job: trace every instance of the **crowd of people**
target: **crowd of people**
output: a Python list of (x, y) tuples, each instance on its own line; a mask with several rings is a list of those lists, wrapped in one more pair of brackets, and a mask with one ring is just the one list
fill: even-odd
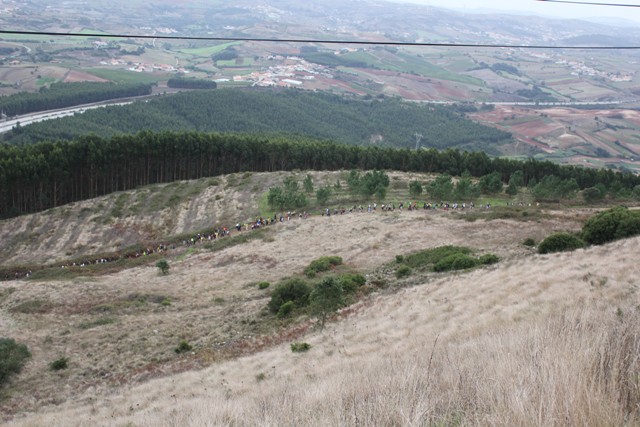
[[(83, 260), (69, 262), (58, 266), (63, 269), (85, 268), (91, 265), (110, 263), (124, 259), (133, 259), (162, 253), (182, 247), (190, 247), (202, 243), (215, 241), (219, 239), (230, 237), (234, 228), (236, 233), (254, 230), (275, 224), (287, 222), (293, 219), (306, 219), (310, 215), (307, 211), (299, 212), (289, 211), (280, 213), (268, 218), (258, 217), (250, 222), (236, 223), (235, 227), (219, 227), (195, 234), (189, 237), (167, 242), (144, 245), (139, 248), (124, 252), (98, 256), (88, 256)], [(358, 213), (374, 213), (378, 211), (388, 212), (397, 210), (401, 211), (428, 210), (454, 210), (475, 209), (474, 203), (453, 203), (443, 202), (437, 203), (423, 202), (421, 209), (416, 201), (406, 202), (401, 202), (397, 205), (393, 203), (371, 203), (366, 206), (362, 205), (355, 205), (349, 208), (327, 208), (322, 211), (322, 217)], [(30, 269), (22, 268), (4, 272), (0, 279), (7, 280), (29, 278), (33, 274)], [(483, 208), (490, 209), (491, 205), (487, 203)]]

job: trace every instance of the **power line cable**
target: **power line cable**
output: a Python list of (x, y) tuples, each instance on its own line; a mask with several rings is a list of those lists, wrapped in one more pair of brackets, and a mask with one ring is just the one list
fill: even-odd
[(592, 2), (581, 1), (563, 0), (535, 0), (539, 2), (555, 3), (572, 4), (585, 5), (604, 6), (621, 7), (625, 7), (640, 8), (640, 5), (636, 4), (622, 4), (614, 3)]
[(324, 44), (369, 45), (408, 46), (437, 47), (462, 48), (512, 48), (535, 49), (561, 49), (584, 50), (640, 50), (640, 46), (581, 46), (559, 45), (525, 45), (491, 44), (445, 43), (419, 42), (368, 41), (356, 40), (314, 39), (280, 38), (230, 37), (209, 37), (187, 36), (149, 35), (117, 34), (87, 33), (69, 33), (34, 31), (0, 30), (0, 35), (21, 35), (65, 37), (73, 37), (124, 38), (170, 40), (215, 41), (263, 42), (284, 43), (320, 43)]

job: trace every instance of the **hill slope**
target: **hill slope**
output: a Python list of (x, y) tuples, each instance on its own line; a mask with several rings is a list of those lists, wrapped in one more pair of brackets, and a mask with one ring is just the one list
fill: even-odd
[(32, 124), (13, 131), (6, 139), (12, 143), (27, 143), (45, 140), (70, 139), (91, 133), (106, 137), (124, 133), (136, 133), (144, 130), (159, 131), (166, 130), (218, 132), (237, 132), (253, 134), (295, 134), (349, 144), (368, 145), (373, 143), (384, 146), (415, 147), (415, 132), (423, 134), (422, 146), (439, 148), (458, 147), (497, 153), (496, 147), (508, 141), (511, 135), (506, 132), (477, 124), (445, 107), (425, 106), (388, 99), (365, 102), (324, 93), (314, 93), (289, 90), (285, 91), (241, 90), (221, 90), (183, 93), (128, 105), (107, 107), (99, 111), (93, 110), (70, 117)]
[[(14, 419), (14, 425), (109, 425), (130, 423), (136, 425), (251, 425), (426, 424), (430, 423), (575, 425), (637, 423), (634, 411), (625, 419), (626, 410), (638, 401), (637, 388), (620, 389), (607, 367), (623, 375), (637, 373), (638, 364), (619, 365), (626, 352), (618, 337), (624, 337), (629, 354), (637, 354), (638, 341), (631, 332), (638, 326), (637, 313), (626, 304), (637, 299), (638, 268), (632, 256), (640, 250), (639, 238), (566, 254), (535, 256), (519, 244), (524, 236), (540, 236), (554, 229), (576, 229), (575, 213), (549, 212), (553, 219), (525, 222), (498, 219), (489, 223), (458, 221), (448, 212), (397, 212), (318, 217), (278, 224), (270, 238), (227, 249), (214, 254), (198, 250), (173, 262), (172, 274), (160, 278), (152, 267), (141, 267), (97, 279), (66, 282), (23, 282), (2, 303), (0, 334), (25, 337), (35, 356), (17, 382), (22, 391), (31, 390), (41, 401), (16, 398), (21, 406), (38, 412)], [(379, 266), (397, 254), (444, 244), (461, 244), (502, 255), (503, 261), (498, 265), (470, 272), (412, 277), (364, 298), (323, 331), (308, 332), (304, 337), (291, 328), (272, 343), (283, 343), (252, 354), (252, 349), (263, 348), (263, 335), (243, 329), (239, 325), (266, 321), (257, 313), (269, 298), (247, 283), (259, 280), (274, 280), (302, 269), (309, 261), (322, 255), (341, 255), (350, 266), (389, 278)], [(166, 308), (132, 307), (111, 314), (115, 322), (85, 330), (76, 326), (91, 319), (91, 306), (120, 300), (132, 292), (170, 295), (174, 303)], [(9, 310), (20, 302), (37, 297), (51, 302), (49, 312), (26, 315)], [(63, 374), (43, 373), (46, 363), (62, 353), (70, 355), (72, 368)], [(169, 356), (171, 345), (183, 336), (196, 345), (195, 355)], [(301, 338), (313, 346), (307, 354), (291, 354), (288, 343)], [(150, 378), (212, 364), (209, 368), (145, 382)], [(167, 360), (147, 365), (144, 361), (149, 348), (157, 349), (153, 357)], [(247, 356), (219, 363), (226, 349)], [(143, 382), (133, 386), (116, 386), (130, 380)], [(61, 390), (61, 380), (73, 387)], [(61, 336), (56, 332), (66, 328), (70, 333)], [(57, 405), (41, 408), (44, 402)]]

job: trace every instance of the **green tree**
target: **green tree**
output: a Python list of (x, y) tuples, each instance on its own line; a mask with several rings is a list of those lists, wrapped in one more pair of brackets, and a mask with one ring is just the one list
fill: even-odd
[(341, 307), (344, 303), (344, 297), (342, 285), (340, 281), (333, 277), (326, 277), (318, 284), (315, 287), (311, 293), (310, 298), (310, 306), (312, 313), (318, 317), (320, 321), (320, 328), (323, 329), (328, 315)]
[(163, 259), (156, 262), (156, 267), (160, 270), (161, 274), (165, 275), (168, 274), (170, 267), (169, 263), (165, 260)]
[(320, 188), (316, 191), (316, 195), (317, 203), (320, 205), (325, 205), (328, 201), (331, 196), (332, 192), (332, 191), (331, 187), (327, 186)]
[(428, 192), (430, 196), (436, 200), (440, 200), (442, 201), (450, 199), (453, 193), (453, 188), (454, 188), (451, 176), (447, 174), (444, 174), (439, 176), (433, 181), (429, 183), (428, 187)]
[(492, 173), (485, 175), (480, 178), (479, 185), (481, 192), (485, 194), (495, 194), (501, 192), (503, 188), (503, 183), (499, 172), (492, 172)]
[(596, 187), (590, 187), (583, 190), (582, 193), (583, 198), (586, 203), (593, 203), (602, 200), (603, 196), (603, 195), (600, 190)]
[(511, 175), (509, 181), (509, 185), (513, 184), (516, 188), (524, 187), (524, 173), (520, 170), (515, 170)]
[(410, 196), (416, 198), (422, 195), (423, 191), (423, 188), (421, 184), (418, 180), (413, 180), (409, 185), (409, 190)]
[(311, 175), (307, 174), (304, 180), (303, 181), (303, 187), (306, 193), (312, 193), (314, 189), (313, 181)]
[(477, 198), (479, 194), (479, 190), (477, 186), (473, 184), (470, 173), (467, 171), (465, 171), (457, 182), (455, 186), (454, 192), (455, 196), (458, 200), (468, 200)]
[(517, 195), (518, 191), (518, 187), (513, 183), (515, 182), (510, 181), (509, 184), (505, 190), (505, 193), (509, 195), (513, 196)]

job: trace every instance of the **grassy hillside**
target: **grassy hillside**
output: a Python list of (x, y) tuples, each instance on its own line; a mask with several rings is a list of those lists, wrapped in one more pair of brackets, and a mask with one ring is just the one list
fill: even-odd
[[(1, 222), (3, 235), (2, 266), (54, 261), (62, 266), (85, 255), (121, 250), (125, 245), (176, 235), (166, 252), (97, 266), (58, 268), (40, 272), (25, 280), (0, 282), (0, 336), (15, 337), (28, 345), (33, 357), (4, 389), (0, 403), (4, 422), (20, 425), (82, 425), (86, 423), (149, 425), (165, 424), (196, 425), (202, 420), (216, 424), (261, 425), (265, 419), (274, 424), (323, 425), (364, 423), (415, 424), (441, 423), (514, 425), (534, 419), (545, 425), (634, 422), (638, 365), (625, 355), (638, 353), (636, 310), (627, 303), (635, 298), (637, 238), (565, 254), (538, 255), (522, 242), (528, 238), (539, 241), (556, 230), (577, 231), (591, 211), (584, 209), (551, 210), (538, 207), (491, 208), (472, 211), (422, 210), (347, 214), (290, 219), (259, 230), (236, 232), (221, 241), (182, 245), (201, 228), (250, 221), (258, 215), (271, 215), (261, 200), (270, 186), (281, 184), (287, 173), (238, 175), (149, 187)], [(300, 276), (307, 265), (322, 256), (341, 256), (344, 265), (331, 274), (354, 270), (365, 275), (367, 281), (351, 303), (320, 332), (310, 316), (279, 319), (267, 309), (271, 291), (281, 279)], [(437, 273), (416, 268), (408, 277), (396, 278), (397, 256), (447, 245), (464, 246), (478, 254), (496, 253), (500, 263), (458, 273)], [(414, 180), (429, 181), (432, 177), (416, 174), (392, 173), (388, 201), (409, 201), (408, 184)], [(345, 172), (312, 172), (315, 188), (347, 180)], [(365, 203), (337, 189), (330, 206)], [(291, 353), (290, 343), (300, 341), (312, 345), (307, 353)], [(162, 276), (154, 264), (162, 257), (168, 261), (170, 273)], [(50, 371), (50, 363), (66, 357), (68, 368)], [(183, 340), (192, 350), (177, 353)], [(264, 290), (257, 284), (266, 280), (272, 284)], [(293, 174), (301, 181), (306, 173)]]

